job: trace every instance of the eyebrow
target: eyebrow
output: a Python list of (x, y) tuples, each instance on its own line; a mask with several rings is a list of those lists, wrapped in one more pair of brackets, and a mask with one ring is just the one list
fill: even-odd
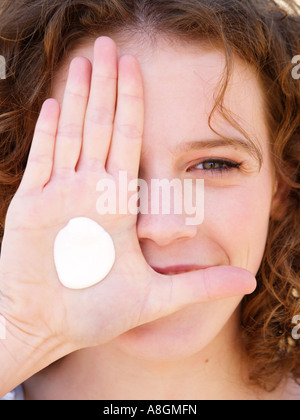
[(255, 158), (261, 164), (262, 160), (262, 156), (260, 151), (255, 145), (244, 139), (236, 138), (225, 139), (219, 138), (221, 139), (215, 138), (217, 139), (206, 139), (199, 141), (194, 141), (183, 143), (177, 146), (174, 151), (176, 153), (182, 153), (187, 152), (192, 150), (209, 149), (220, 147), (236, 147), (245, 151), (250, 155)]

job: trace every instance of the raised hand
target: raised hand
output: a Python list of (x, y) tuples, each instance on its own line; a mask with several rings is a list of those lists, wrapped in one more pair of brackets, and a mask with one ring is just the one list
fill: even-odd
[[(136, 228), (137, 216), (130, 213), (99, 215), (96, 205), (99, 194), (96, 189), (99, 180), (110, 179), (118, 185), (119, 171), (126, 171), (129, 180), (138, 178), (144, 119), (144, 104), (142, 76), (137, 59), (129, 55), (121, 57), (118, 63), (116, 44), (110, 38), (100, 37), (95, 43), (93, 68), (87, 59), (78, 56), (72, 61), (61, 109), (57, 101), (50, 99), (45, 102), (39, 116), (25, 173), (20, 186), (10, 205), (7, 215), (0, 264), (0, 312), (5, 318), (9, 329), (19, 341), (33, 347), (48, 340), (65, 349), (57, 353), (61, 356), (77, 349), (102, 344), (135, 327), (167, 315), (191, 304), (251, 293), (255, 286), (255, 279), (248, 271), (233, 267), (217, 267), (171, 276), (164, 276), (154, 271), (147, 263), (140, 248)], [(59, 281), (54, 263), (53, 248), (56, 235), (73, 217), (88, 217), (101, 224), (113, 239), (116, 251), (116, 261), (109, 275), (98, 285), (82, 290), (71, 290), (64, 287)]]

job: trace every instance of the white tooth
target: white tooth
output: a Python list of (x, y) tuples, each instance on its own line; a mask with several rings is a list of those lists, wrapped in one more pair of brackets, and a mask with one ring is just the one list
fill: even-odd
[(96, 222), (88, 218), (81, 217), (72, 219), (69, 222), (57, 235), (54, 245), (54, 260), (58, 276), (62, 284), (66, 287), (72, 289), (83, 289), (94, 285), (103, 280), (111, 270), (115, 261), (115, 251), (113, 242), (111, 236)]

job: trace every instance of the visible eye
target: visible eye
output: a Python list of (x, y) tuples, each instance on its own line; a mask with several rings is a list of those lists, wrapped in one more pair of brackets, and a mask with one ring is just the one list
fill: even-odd
[(239, 169), (243, 163), (244, 162), (236, 162), (224, 159), (207, 159), (205, 160), (190, 168), (189, 167), (189, 171), (195, 171), (193, 170), (208, 172), (206, 171), (210, 171), (213, 175), (231, 171), (235, 169)]

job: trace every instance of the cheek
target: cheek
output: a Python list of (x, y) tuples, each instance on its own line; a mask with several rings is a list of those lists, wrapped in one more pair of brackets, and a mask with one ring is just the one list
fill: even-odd
[(252, 186), (245, 187), (237, 186), (214, 190), (206, 193), (205, 206), (205, 214), (204, 223), (209, 232), (210, 237), (215, 241), (225, 254), (230, 265), (238, 266), (250, 270), (254, 275), (258, 271), (264, 252), (267, 237), (271, 203), (271, 192), (267, 187), (263, 188), (256, 182)]

